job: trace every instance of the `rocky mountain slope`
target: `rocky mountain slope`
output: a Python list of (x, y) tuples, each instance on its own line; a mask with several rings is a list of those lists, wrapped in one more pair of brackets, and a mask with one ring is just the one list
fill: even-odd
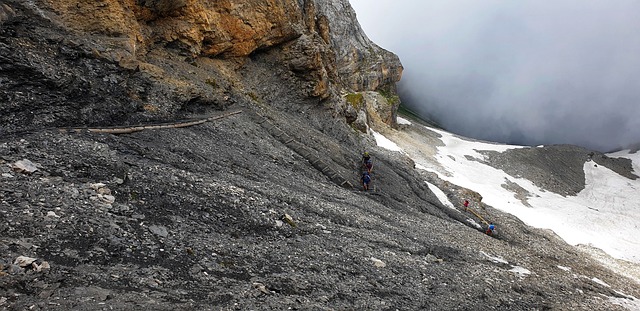
[[(310, 0), (300, 1), (152, 1), (114, 0), (86, 1), (8, 0), (0, 6), (0, 308), (10, 310), (254, 310), (277, 309), (322, 310), (448, 310), (564, 310), (617, 309), (606, 297), (640, 296), (636, 284), (598, 264), (547, 232), (530, 228), (510, 216), (495, 211), (503, 229), (498, 239), (483, 234), (438, 200), (410, 159), (376, 147), (373, 138), (359, 131), (362, 123), (377, 127), (393, 125), (397, 102), (392, 94), (403, 70), (396, 56), (372, 44), (360, 30), (347, 1)], [(90, 132), (86, 128), (134, 127), (139, 124), (175, 124), (181, 120), (195, 120), (237, 111), (241, 113), (190, 127), (149, 129), (119, 135)], [(373, 193), (358, 191), (360, 152), (370, 150), (375, 160)], [(451, 199), (462, 200), (466, 190), (447, 185)], [(572, 266), (571, 272), (558, 268)]]

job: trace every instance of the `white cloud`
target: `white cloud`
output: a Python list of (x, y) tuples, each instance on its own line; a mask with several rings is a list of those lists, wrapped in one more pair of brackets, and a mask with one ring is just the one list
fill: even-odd
[(490, 140), (534, 145), (541, 144), (571, 143), (601, 150), (609, 150), (631, 143), (636, 143), (640, 136), (640, 111), (637, 107), (640, 95), (640, 2), (632, 0), (600, 1), (565, 0), (550, 2), (533, 0), (511, 1), (485, 0), (420, 1), (416, 0), (350, 0), (364, 29), (373, 41), (399, 55), (405, 70), (400, 86), (405, 103), (435, 118), (447, 129), (466, 136)]

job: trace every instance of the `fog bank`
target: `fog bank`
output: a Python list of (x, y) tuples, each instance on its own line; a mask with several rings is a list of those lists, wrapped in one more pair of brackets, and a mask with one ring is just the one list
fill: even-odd
[(618, 149), (640, 141), (640, 1), (622, 0), (611, 1), (567, 0), (555, 1), (435, 0), (350, 0), (367, 35), (379, 45), (399, 55), (405, 69), (399, 88), (404, 105), (426, 117), (430, 117), (449, 131), (471, 137), (494, 141), (530, 145), (570, 143), (601, 151)]

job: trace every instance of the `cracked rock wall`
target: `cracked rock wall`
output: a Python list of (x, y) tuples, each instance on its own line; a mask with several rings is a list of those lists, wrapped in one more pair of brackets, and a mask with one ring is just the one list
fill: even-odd
[(208, 1), (198, 0), (165, 1), (161, 0), (102, 0), (96, 1), (42, 0), (36, 5), (51, 13), (51, 17), (69, 28), (81, 33), (88, 34), (119, 43), (121, 53), (117, 53), (116, 60), (142, 58), (150, 51), (159, 47), (177, 49), (186, 55), (226, 58), (246, 57), (255, 52), (284, 45), (291, 46), (282, 57), (294, 71), (311, 72), (307, 75), (317, 83), (312, 95), (327, 98), (332, 90), (331, 83), (356, 91), (372, 90), (399, 81), (402, 73), (402, 67), (397, 56), (377, 46), (368, 39), (358, 24), (353, 10), (347, 1), (307, 0)]

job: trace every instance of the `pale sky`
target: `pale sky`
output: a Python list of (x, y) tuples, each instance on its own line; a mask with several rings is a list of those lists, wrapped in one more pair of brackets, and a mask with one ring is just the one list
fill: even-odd
[(475, 138), (528, 145), (570, 143), (606, 152), (640, 141), (640, 0), (501, 0), (350, 0), (364, 31), (375, 43), (399, 55), (405, 70), (400, 86), (403, 103), (426, 116), (430, 116), (450, 131)]

